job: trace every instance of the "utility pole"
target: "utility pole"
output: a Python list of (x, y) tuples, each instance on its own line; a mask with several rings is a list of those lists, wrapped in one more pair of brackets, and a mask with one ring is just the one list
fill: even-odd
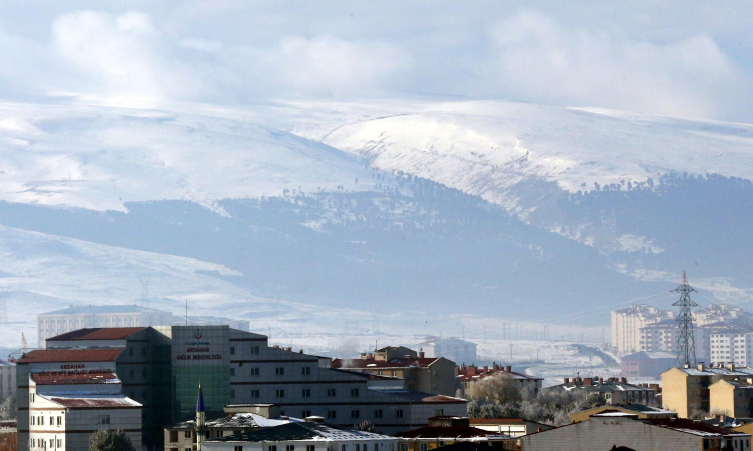
[(693, 326), (692, 307), (698, 307), (698, 304), (691, 300), (689, 293), (697, 291), (688, 284), (685, 271), (683, 271), (682, 284), (670, 292), (676, 292), (680, 294), (680, 299), (672, 304), (681, 308), (677, 319), (679, 328), (678, 347), (678, 363), (684, 367), (689, 367), (692, 363), (693, 367), (697, 364), (696, 360), (694, 336)]

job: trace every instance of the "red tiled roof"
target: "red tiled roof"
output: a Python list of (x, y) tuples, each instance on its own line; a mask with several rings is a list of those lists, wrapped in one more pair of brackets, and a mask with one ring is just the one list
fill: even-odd
[(414, 366), (427, 367), (437, 361), (439, 358), (423, 358), (399, 359), (394, 359), (390, 361), (383, 361), (379, 360), (373, 359), (336, 359), (332, 361), (332, 368), (357, 368), (361, 369), (378, 368), (401, 368)]
[(69, 408), (111, 408), (134, 407), (139, 407), (142, 405), (123, 395), (115, 395), (111, 396), (101, 395), (101, 397), (69, 397), (47, 396), (41, 395), (45, 398)]
[(55, 337), (49, 338), (46, 340), (59, 341), (82, 340), (119, 340), (124, 339), (135, 333), (146, 328), (143, 327), (124, 327), (122, 328), (86, 328), (62, 334)]
[(32, 378), (37, 385), (63, 385), (94, 384), (109, 383), (118, 381), (117, 377), (114, 373), (110, 372), (82, 373), (75, 373), (71, 374), (63, 372), (45, 372), (41, 373), (36, 373), (32, 374)]
[(125, 348), (111, 348), (109, 349), (58, 349), (36, 350), (30, 352), (24, 355), (18, 362), (19, 364), (36, 363), (79, 362), (113, 362)]
[(500, 435), (497, 433), (480, 429), (474, 427), (456, 426), (442, 427), (444, 426), (428, 426), (417, 429), (401, 433), (396, 435), (397, 437), (406, 438), (424, 438), (428, 439), (435, 438), (465, 438), (486, 437), (492, 435)]

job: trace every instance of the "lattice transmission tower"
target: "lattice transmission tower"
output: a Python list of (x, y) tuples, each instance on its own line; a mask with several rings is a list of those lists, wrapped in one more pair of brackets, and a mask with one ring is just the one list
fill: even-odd
[(676, 292), (680, 294), (680, 299), (672, 304), (681, 308), (677, 319), (679, 328), (678, 347), (678, 363), (682, 366), (696, 366), (696, 357), (693, 324), (692, 307), (698, 307), (698, 304), (691, 300), (690, 293), (697, 291), (688, 284), (685, 271), (683, 271), (682, 284), (670, 292)]

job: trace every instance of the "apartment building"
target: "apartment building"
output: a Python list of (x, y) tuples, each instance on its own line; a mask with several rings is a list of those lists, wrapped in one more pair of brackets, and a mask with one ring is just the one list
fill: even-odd
[[(630, 353), (640, 351), (649, 351), (646, 347), (646, 337), (641, 337), (641, 329), (649, 325), (668, 324), (674, 319), (674, 313), (667, 310), (661, 310), (655, 307), (644, 304), (632, 305), (626, 308), (611, 312), (611, 320), (612, 346), (616, 348), (621, 353)], [(655, 340), (652, 335), (652, 342)], [(658, 349), (650, 349), (653, 351)]]
[(142, 431), (141, 405), (122, 394), (122, 385), (113, 372), (99, 371), (73, 373), (57, 371), (30, 374), (28, 381), (29, 428), (27, 442), (22, 444), (33, 450), (87, 450), (91, 433), (101, 429), (122, 429), (128, 436), (136, 449), (141, 449)]
[(488, 377), (499, 377), (507, 379), (514, 383), (518, 389), (526, 391), (530, 397), (536, 397), (542, 388), (543, 380), (544, 379), (512, 371), (512, 366), (502, 366), (495, 364), (491, 367), (485, 366), (481, 368), (474, 365), (464, 365), (456, 367), (456, 373), (461, 385), (461, 392), (463, 396), (470, 393), (474, 384)]
[(732, 381), (737, 380), (746, 380), (753, 375), (753, 370), (747, 367), (739, 368), (732, 364), (725, 366), (719, 364), (712, 366), (705, 366), (702, 361), (697, 367), (673, 368), (662, 374), (662, 400), (663, 408), (677, 412), (680, 418), (690, 418), (699, 414), (711, 412), (711, 385), (720, 380)]
[(711, 414), (718, 415), (723, 415), (735, 418), (751, 418), (753, 415), (753, 377), (748, 377), (743, 380), (718, 380), (709, 387), (710, 400), (709, 409)]
[(717, 451), (750, 451), (750, 434), (732, 431), (728, 429), (686, 419), (640, 419), (635, 415), (614, 411), (606, 411), (592, 416), (587, 420), (524, 436), (519, 439), (524, 451), (598, 451), (614, 449), (692, 451), (706, 450)]
[(621, 375), (624, 377), (660, 377), (662, 373), (677, 365), (677, 356), (666, 352), (648, 352), (640, 351), (621, 358)]
[(415, 345), (417, 348), (425, 353), (426, 357), (435, 358), (443, 357), (458, 364), (474, 364), (477, 358), (477, 345), (472, 342), (456, 338), (429, 337), (424, 341)]
[[(362, 354), (360, 359), (336, 359), (332, 361), (332, 368), (341, 368), (377, 376), (386, 376), (398, 378), (403, 380), (403, 388), (428, 393), (454, 396), (458, 388), (455, 371), (455, 363), (442, 357), (436, 358), (426, 358), (423, 351), (416, 355), (415, 351), (402, 347), (400, 348), (384, 348), (373, 354)], [(398, 352), (405, 354), (398, 357)]]
[(724, 332), (715, 332), (710, 335), (710, 356), (712, 364), (731, 362), (738, 366), (748, 366), (753, 365), (753, 335), (745, 333), (730, 331)]
[(498, 418), (494, 419), (469, 419), (470, 426), (476, 428), (506, 436), (519, 437), (536, 432), (551, 429), (553, 426), (523, 419), (515, 418)]
[(597, 395), (607, 404), (649, 404), (653, 403), (657, 393), (657, 387), (652, 387), (647, 384), (637, 385), (633, 384), (629, 384), (626, 378), (607, 378), (609, 379), (586, 377), (587, 378), (578, 377), (574, 378), (564, 378), (564, 383), (554, 386), (546, 388), (547, 391), (573, 392), (579, 392)]

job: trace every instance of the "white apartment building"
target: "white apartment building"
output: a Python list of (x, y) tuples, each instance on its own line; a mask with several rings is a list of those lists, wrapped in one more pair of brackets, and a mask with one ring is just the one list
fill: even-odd
[(28, 408), (28, 450), (87, 450), (91, 434), (100, 429), (121, 429), (128, 435), (137, 450), (141, 448), (142, 439), (141, 424), (141, 405), (122, 394), (120, 381), (112, 372), (83, 372), (77, 373), (56, 371), (29, 375)]
[[(671, 325), (674, 318), (674, 312), (663, 310), (644, 304), (630, 306), (626, 308), (611, 312), (612, 345), (621, 353), (631, 353), (641, 351), (649, 351), (647, 347), (647, 339), (650, 343), (663, 342), (666, 337), (659, 337), (660, 333), (653, 334), (649, 337), (640, 334), (642, 329), (650, 325)], [(651, 349), (651, 351), (667, 350), (669, 349)]]
[(742, 333), (714, 333), (710, 335), (710, 355), (712, 364), (723, 363), (733, 363), (737, 366), (753, 366), (753, 335)]
[(457, 364), (472, 364), (476, 361), (477, 355), (477, 344), (468, 341), (456, 338), (452, 338), (431, 337), (415, 346), (422, 351), (427, 358), (438, 358), (443, 357)]

